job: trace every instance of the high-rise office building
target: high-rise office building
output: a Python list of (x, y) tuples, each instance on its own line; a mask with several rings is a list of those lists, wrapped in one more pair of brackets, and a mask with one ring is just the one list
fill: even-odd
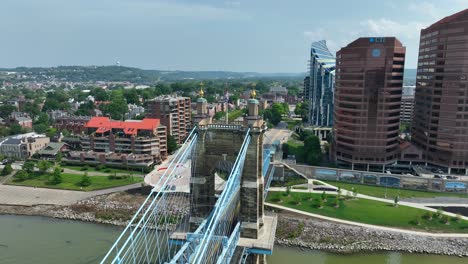
[(333, 153), (338, 164), (349, 166), (356, 169), (367, 170), (383, 171), (386, 164), (393, 163), (398, 157), (398, 135), (400, 120), (400, 106), (402, 90), (405, 53), (405, 48), (399, 40), (394, 37), (373, 37), (369, 38), (359, 38), (337, 52), (337, 61), (335, 91)]
[(414, 96), (415, 86), (403, 86), (401, 103), (400, 112), (400, 122), (405, 123), (409, 125), (411, 125), (413, 115), (414, 105)]
[(305, 89), (305, 93), (304, 97), (310, 102), (310, 110), (309, 121), (312, 125), (319, 126), (333, 126), (333, 98), (335, 66), (335, 58), (326, 45), (325, 39), (317, 42), (312, 43), (311, 50), (310, 67), (309, 86), (305, 84), (304, 88), (308, 88), (308, 91)]
[(160, 119), (162, 125), (166, 126), (167, 130), (167, 134), (173, 136), (179, 145), (183, 143), (188, 133), (188, 130), (191, 124), (191, 99), (188, 97), (161, 96), (148, 101), (147, 102), (146, 113), (146, 117)]
[(423, 150), (423, 159), (427, 162), (437, 165), (447, 167), (449, 171), (455, 169), (465, 173), (468, 162), (468, 84), (467, 80), (468, 74), (468, 9), (447, 17), (446, 17), (426, 28), (421, 30), (419, 51), (414, 114), (412, 128), (412, 141)]
[(310, 91), (310, 76), (306, 76), (304, 79), (302, 95), (304, 99), (304, 101), (310, 101), (310, 95), (309, 97)]

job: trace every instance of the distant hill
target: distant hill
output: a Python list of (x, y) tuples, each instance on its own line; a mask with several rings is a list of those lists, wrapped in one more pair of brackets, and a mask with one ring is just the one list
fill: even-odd
[(170, 81), (194, 79), (240, 79), (263, 78), (284, 78), (299, 79), (304, 77), (306, 73), (268, 73), (246, 72), (214, 71), (174, 71), (146, 70), (137, 68), (121, 66), (60, 66), (56, 67), (32, 67), (0, 68), (1, 71), (17, 72), (36, 79), (48, 79), (52, 77), (56, 79), (76, 82), (99, 81), (129, 81), (135, 83), (148, 83), (158, 81)]

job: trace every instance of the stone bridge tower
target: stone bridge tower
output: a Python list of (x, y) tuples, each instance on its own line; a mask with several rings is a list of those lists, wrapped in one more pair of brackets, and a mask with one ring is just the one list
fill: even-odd
[(240, 203), (238, 208), (241, 225), (241, 237), (257, 239), (261, 234), (264, 221), (263, 195), (264, 183), (262, 175), (263, 147), (263, 139), (266, 125), (259, 113), (259, 103), (255, 96), (255, 91), (252, 91), (251, 97), (248, 101), (248, 116), (244, 117), (244, 121), (227, 124), (214, 124), (207, 114), (207, 101), (203, 97), (203, 90), (200, 90), (200, 97), (197, 101), (197, 114), (194, 119), (197, 124), (197, 131), (199, 136), (196, 148), (196, 159), (192, 160), (191, 197), (191, 206), (190, 229), (194, 231), (208, 215), (212, 210), (215, 203), (216, 185), (215, 172), (221, 168), (231, 168), (239, 152), (248, 128), (250, 128), (251, 141), (248, 147), (241, 179)]

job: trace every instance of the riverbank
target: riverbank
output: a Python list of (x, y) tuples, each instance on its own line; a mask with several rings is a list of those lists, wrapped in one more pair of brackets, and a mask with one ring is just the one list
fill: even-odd
[(278, 223), (276, 235), (276, 241), (279, 245), (296, 247), (342, 253), (353, 253), (369, 251), (396, 251), (412, 253), (437, 254), (441, 255), (460, 256), (468, 257), (468, 238), (450, 238), (432, 237), (421, 235), (408, 234), (400, 232), (393, 232), (329, 222), (317, 219), (295, 215), (293, 216), (286, 213), (278, 213)]
[(64, 219), (75, 220), (120, 226), (125, 226), (146, 198), (146, 194), (136, 193), (131, 194), (126, 192), (118, 192), (109, 194), (101, 195), (81, 200), (71, 205), (35, 205), (31, 206), (9, 205), (0, 205), (0, 214), (22, 215), (35, 216), (41, 216)]
[[(445, 238), (386, 231), (343, 224), (282, 212), (278, 214), (278, 221), (276, 243), (280, 245), (341, 253), (358, 253), (377, 251), (395, 251), (456, 256), (468, 256), (468, 238)], [(138, 192), (118, 192), (85, 199), (71, 205), (44, 205), (24, 206), (0, 205), (0, 214), (40, 216), (89, 222), (119, 226), (125, 226), (146, 198), (146, 194)], [(181, 206), (173, 209), (181, 212), (189, 209), (188, 199), (176, 203)]]

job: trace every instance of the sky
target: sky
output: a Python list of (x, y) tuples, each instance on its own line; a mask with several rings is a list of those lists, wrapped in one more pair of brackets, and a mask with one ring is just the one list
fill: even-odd
[(426, 27), (444, 17), (468, 8), (468, 0), (443, 0), (429, 1), (401, 0), (390, 1), (366, 0), (231, 0), (39, 0), (0, 0), (0, 67), (78, 65), (112, 65), (119, 61), (122, 65), (147, 69), (170, 70), (215, 70), (244, 72), (249, 71), (270, 73), (277, 72), (293, 73), (306, 72), (310, 46), (313, 41), (325, 39), (333, 53), (359, 37), (372, 36), (396, 36), (407, 47), (406, 68), (416, 68), (420, 29)]

